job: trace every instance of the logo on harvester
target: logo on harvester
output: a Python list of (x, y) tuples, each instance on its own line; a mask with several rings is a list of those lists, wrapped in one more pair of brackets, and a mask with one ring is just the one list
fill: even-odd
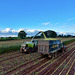
[(58, 45), (53, 45), (53, 48), (58, 47)]

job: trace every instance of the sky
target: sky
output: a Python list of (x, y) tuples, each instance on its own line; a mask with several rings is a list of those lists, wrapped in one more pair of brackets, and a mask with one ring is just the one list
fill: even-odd
[(0, 0), (0, 37), (17, 36), (19, 31), (23, 30), (29, 35), (27, 36), (32, 36), (36, 34), (37, 32), (41, 31), (52, 30), (56, 32), (58, 33), (56, 34), (72, 35), (74, 35), (75, 37), (75, 0)]

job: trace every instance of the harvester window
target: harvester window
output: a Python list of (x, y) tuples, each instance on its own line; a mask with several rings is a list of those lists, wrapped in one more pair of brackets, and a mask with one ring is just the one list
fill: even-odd
[(31, 41), (34, 42), (34, 41), (35, 40)]

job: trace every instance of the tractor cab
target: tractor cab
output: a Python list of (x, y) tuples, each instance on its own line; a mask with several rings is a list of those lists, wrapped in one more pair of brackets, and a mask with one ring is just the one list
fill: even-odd
[(21, 44), (21, 48), (20, 51), (23, 52), (30, 53), (36, 51), (37, 51), (37, 40), (34, 40), (30, 42), (23, 42), (25, 43)]

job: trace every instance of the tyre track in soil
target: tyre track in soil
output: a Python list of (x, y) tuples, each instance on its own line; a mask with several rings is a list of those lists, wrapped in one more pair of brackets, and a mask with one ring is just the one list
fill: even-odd
[[(23, 66), (25, 65), (20, 66), (19, 68)], [(39, 60), (38, 58), (37, 60)], [(33, 62), (32, 60), (31, 62)], [(71, 45), (72, 45), (72, 44), (71, 43)], [(69, 48), (69, 47), (68, 46), (68, 48)], [(36, 62), (36, 61), (35, 60), (35, 62)], [(28, 64), (28, 63), (27, 62), (27, 64)]]
[[(67, 73), (69, 69), (71, 66), (72, 62), (74, 62), (75, 54), (74, 57), (69, 61), (70, 62), (65, 65), (69, 68), (63, 68), (63, 70), (58, 74), (61, 75), (69, 75)], [(71, 74), (72, 75), (75, 73)], [(74, 72), (74, 71), (73, 70), (73, 72)]]
[(75, 58), (74, 61), (72, 63), (70, 68), (66, 74), (67, 75), (75, 75)]
[[(64, 57), (62, 61), (64, 60), (64, 58), (66, 58), (66, 56), (68, 56), (72, 52), (72, 50), (74, 50), (74, 48), (71, 49), (70, 51), (62, 55), (61, 58), (60, 57), (56, 59), (55, 62), (53, 61), (51, 64), (50, 63), (48, 63), (44, 65), (40, 68), (33, 72), (36, 72), (39, 75), (45, 74), (47, 70), (49, 70), (51, 66), (52, 67), (52, 66), (54, 67), (54, 65), (56, 65), (56, 63), (58, 63), (58, 59), (60, 61), (62, 59), (62, 57)], [(40, 72), (38, 73), (38, 72)], [(30, 75), (30, 73), (29, 74)], [(64, 56), (65, 56), (65, 57)], [(57, 60), (57, 61), (56, 61)], [(40, 71), (41, 70), (41, 71)]]
[[(27, 69), (30, 70), (28, 72), (29, 74), (27, 75), (32, 75), (36, 73), (37, 73), (37, 71), (43, 68), (45, 68), (43, 67), (49, 64), (54, 60), (56, 60), (57, 57), (45, 63), (40, 66), (36, 67), (33, 71), (33, 69), (31, 70)], [(26, 72), (22, 75), (26, 75), (27, 73)], [(60, 55), (59, 54), (59, 56), (60, 56)], [(34, 66), (33, 65), (33, 67), (34, 67)], [(31, 68), (30, 67), (30, 69), (31, 69)]]
[[(4, 61), (5, 61), (15, 58), (22, 56), (25, 56), (27, 54), (23, 54), (19, 52), (19, 54), (15, 54), (14, 56), (14, 54), (4, 57), (4, 59), (2, 58), (0, 58), (0, 63)], [(8, 57), (8, 58), (7, 59), (7, 57)], [(2, 59), (2, 60), (1, 61), (1, 59)]]
[[(63, 71), (64, 68), (69, 68), (69, 65), (72, 65), (67, 63), (73, 63), (71, 61), (73, 60), (72, 56), (73, 58), (73, 54), (75, 59), (75, 51), (71, 53), (60, 65), (53, 71), (52, 75), (56, 75), (54, 74), (59, 75), (61, 75), (59, 73)], [(67, 64), (68, 64), (68, 65), (67, 66)]]
[[(53, 67), (52, 72), (52, 74), (51, 74), (50, 70), (45, 74), (47, 75), (51, 75), (49, 74), (53, 75), (56, 75), (54, 74), (58, 75), (62, 75), (60, 74), (64, 69), (64, 73), (66, 73), (66, 72), (71, 65), (75, 57), (74, 53), (75, 55), (75, 51), (74, 51), (62, 62), (59, 66), (57, 65), (59, 64), (55, 65), (59, 67), (55, 67), (57, 68)], [(62, 74), (65, 75), (67, 74)], [(68, 65), (67, 66), (67, 64), (68, 64)]]
[(11, 70), (11, 72), (12, 72), (12, 71)]
[[(45, 66), (47, 68), (50, 65), (50, 63), (48, 63), (37, 69), (34, 72), (38, 74), (39, 72), (43, 72), (45, 68)], [(41, 75), (42, 73), (39, 74)], [(51, 64), (53, 64), (51, 63)], [(46, 66), (47, 66), (47, 67)], [(40, 71), (41, 70), (41, 71)], [(47, 70), (46, 70), (47, 71)], [(33, 71), (32, 72), (33, 72)], [(32, 74), (32, 73), (31, 73)]]
[(37, 64), (33, 65), (32, 66), (27, 68), (28, 69), (25, 69), (16, 75), (23, 75), (27, 74), (38, 67), (39, 66), (40, 66), (48, 61), (50, 61), (50, 59), (46, 58), (46, 59), (42, 61)]
[[(45, 63), (41, 63), (40, 65), (40, 62), (37, 66), (35, 65), (32, 66), (26, 69), (25, 69), (16, 75), (21, 75), (19, 74), (23, 75), (24, 74), (25, 75), (35, 69)], [(10, 73), (10, 74), (15, 72), (17, 72), (15, 71), (13, 72)], [(49, 60), (50, 60), (50, 59), (49, 58)], [(45, 60), (44, 59), (44, 61), (45, 61)], [(46, 60), (46, 62), (47, 62), (47, 61)], [(18, 70), (18, 69), (17, 68), (17, 70)], [(8, 74), (8, 75), (9, 75), (9, 74)]]
[(15, 51), (17, 52), (8, 53), (2, 54), (1, 53), (0, 58), (2, 58), (7, 55), (10, 56), (21, 52), (19, 51)]
[[(31, 61), (34, 61), (38, 59), (40, 60), (39, 58), (40, 58), (37, 53), (32, 53), (25, 56), (23, 57), (22, 55), (21, 59), (17, 58), (16, 59), (20, 59), (17, 61), (17, 64), (15, 58), (7, 61), (4, 61), (2, 63), (4, 63), (4, 67), (3, 64), (2, 65), (0, 65), (1, 67), (0, 67), (0, 72), (1, 72), (1, 74), (3, 74), (16, 68), (16, 67), (18, 67)], [(27, 58), (29, 56), (31, 55), (31, 57), (30, 58)], [(22, 58), (25, 58), (26, 57), (26, 59), (22, 59)], [(37, 54), (36, 56), (35, 54)], [(32, 58), (30, 59), (30, 58)], [(8, 63), (8, 62), (10, 62)], [(33, 55), (34, 55), (34, 56)], [(35, 56), (35, 57), (34, 56)], [(37, 56), (38, 56), (38, 57)], [(34, 57), (34, 58), (33, 58)], [(22, 59), (22, 60), (21, 60)], [(6, 62), (7, 62), (7, 63)], [(9, 67), (8, 67), (9, 66)]]
[(75, 42), (73, 42), (64, 46), (68, 47), (71, 46), (73, 44), (75, 44)]
[[(68, 75), (68, 73), (66, 72), (68, 72), (70, 67), (71, 67), (72, 62), (74, 62), (75, 56), (74, 54), (72, 57), (65, 66), (67, 66), (67, 67), (62, 69), (62, 71), (58, 74), (61, 75)], [(73, 75), (72, 73), (71, 75)]]
[(66, 48), (69, 48), (69, 46), (75, 45), (75, 42), (73, 42), (73, 43), (67, 46)]
[[(66, 58), (75, 48), (73, 48), (72, 51), (70, 51), (65, 55), (50, 65), (49, 65), (42, 71), (37, 74), (40, 75), (42, 74), (45, 75), (50, 75), (61, 63), (65, 60), (63, 59), (67, 59)], [(43, 72), (44, 70), (44, 74)]]
[[(7, 72), (6, 75), (10, 75), (16, 73), (17, 71), (20, 71), (21, 69), (26, 68), (27, 69), (28, 67), (27, 66), (29, 66), (30, 65), (30, 67), (35, 64), (34, 63), (38, 64), (40, 62), (36, 63), (37, 61), (44, 62), (45, 61), (45, 62), (48, 61), (49, 59), (46, 59), (46, 58), (41, 58), (41, 57), (35, 60), (33, 60), (25, 64), (21, 65), (20, 66), (16, 67), (16, 69), (14, 69)], [(27, 68), (26, 67), (27, 67)]]

